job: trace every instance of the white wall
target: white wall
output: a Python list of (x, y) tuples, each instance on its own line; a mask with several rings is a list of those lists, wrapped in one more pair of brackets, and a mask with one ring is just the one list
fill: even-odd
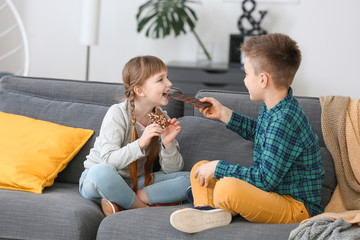
[[(268, 10), (268, 14), (263, 21), (262, 27), (269, 32), (279, 32), (287, 34), (297, 41), (303, 54), (303, 61), (293, 85), (295, 95), (311, 96), (334, 95), (345, 95), (360, 99), (360, 79), (359, 75), (360, 37), (360, 0), (298, 0), (298, 3), (258, 3), (256, 11), (261, 10)], [(13, 0), (23, 18), (28, 33), (31, 55), (30, 76), (35, 76), (76, 79), (85, 79), (86, 47), (79, 44), (80, 19), (81, 5), (80, 0)], [(196, 61), (196, 41), (192, 34), (181, 36), (177, 38), (171, 37), (159, 40), (146, 38), (143, 33), (137, 33), (135, 16), (139, 6), (145, 0), (101, 0), (101, 15), (99, 44), (91, 48), (91, 58), (90, 81), (116, 81), (121, 82), (121, 72), (124, 65), (129, 59), (137, 55), (150, 54), (156, 55), (166, 62), (175, 60), (180, 61)], [(215, 41), (214, 62), (227, 62), (228, 56), (229, 34), (238, 33), (237, 24), (238, 18), (242, 13), (240, 0), (203, 0), (201, 5), (193, 5), (198, 15), (199, 19), (196, 30), (205, 41), (210, 40)]]

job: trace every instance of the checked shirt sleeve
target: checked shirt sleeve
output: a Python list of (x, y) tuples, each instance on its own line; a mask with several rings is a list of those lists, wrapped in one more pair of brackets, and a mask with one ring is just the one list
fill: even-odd
[(257, 120), (246, 116), (241, 114), (234, 111), (233, 110), (231, 118), (226, 127), (236, 133), (243, 137), (244, 139), (248, 140), (253, 141), (255, 136), (256, 130)]
[(217, 165), (214, 176), (218, 179), (225, 177), (234, 177), (245, 181), (265, 191), (274, 191), (282, 180), (294, 162), (302, 152), (301, 144), (298, 139), (299, 137), (288, 122), (283, 120), (279, 120), (270, 123), (266, 129), (266, 133), (260, 133), (256, 135), (254, 145), (254, 164), (249, 168), (231, 164), (221, 160)]

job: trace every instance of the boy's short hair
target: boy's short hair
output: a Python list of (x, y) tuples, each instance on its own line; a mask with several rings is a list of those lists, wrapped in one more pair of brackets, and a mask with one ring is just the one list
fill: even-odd
[(295, 75), (301, 63), (301, 52), (296, 42), (286, 35), (278, 33), (250, 37), (241, 45), (241, 50), (249, 59), (256, 74), (263, 72), (267, 72), (272, 78), (276, 87), (281, 88), (288, 88), (292, 83)]

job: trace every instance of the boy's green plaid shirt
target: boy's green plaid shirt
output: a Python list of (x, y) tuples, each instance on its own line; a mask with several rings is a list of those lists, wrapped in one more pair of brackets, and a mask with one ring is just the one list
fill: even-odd
[(292, 89), (290, 88), (288, 96), (277, 104), (274, 108), (267, 110), (266, 105), (262, 104), (257, 120), (245, 116), (233, 111), (232, 117), (226, 127), (237, 133), (244, 138), (254, 142), (254, 163), (250, 168), (234, 165), (224, 161), (219, 161), (214, 175), (217, 180), (223, 177), (235, 177), (243, 180), (265, 191), (271, 192), (275, 192), (282, 195), (290, 195), (295, 199), (304, 203), (312, 216), (316, 215), (323, 212), (323, 208), (320, 204), (322, 193), (322, 185), (324, 173), (318, 138), (314, 131), (305, 114), (292, 94)]

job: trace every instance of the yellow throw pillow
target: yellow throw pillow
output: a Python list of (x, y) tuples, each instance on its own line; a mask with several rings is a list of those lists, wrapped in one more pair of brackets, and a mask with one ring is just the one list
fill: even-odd
[(89, 139), (95, 131), (92, 130), (68, 127), (49, 122), (18, 115), (0, 112), (0, 188), (7, 189), (26, 191), (37, 193), (42, 193), (44, 187), (51, 186), (57, 176), (67, 165)]

